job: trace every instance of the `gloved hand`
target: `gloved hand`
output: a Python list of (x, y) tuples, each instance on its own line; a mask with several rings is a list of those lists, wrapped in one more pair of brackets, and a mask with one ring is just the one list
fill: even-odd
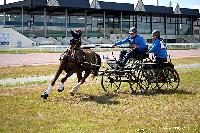
[(113, 44), (112, 47), (116, 47), (116, 44)]
[(133, 46), (134, 48), (138, 48), (138, 47), (135, 43)]

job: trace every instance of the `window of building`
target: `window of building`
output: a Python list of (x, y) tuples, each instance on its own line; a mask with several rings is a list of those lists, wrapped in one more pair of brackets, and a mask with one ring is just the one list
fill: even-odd
[(175, 24), (167, 24), (167, 35), (175, 35)]
[(140, 18), (141, 20), (142, 21), (137, 21), (137, 29), (140, 34), (150, 34), (151, 32), (151, 26), (150, 17), (148, 16), (140, 16), (139, 20)]
[(194, 34), (197, 35), (199, 35), (200, 34), (199, 30), (194, 30)]
[(171, 17), (170, 19), (170, 23), (173, 24), (177, 23), (176, 22), (175, 18), (176, 19), (177, 18)]

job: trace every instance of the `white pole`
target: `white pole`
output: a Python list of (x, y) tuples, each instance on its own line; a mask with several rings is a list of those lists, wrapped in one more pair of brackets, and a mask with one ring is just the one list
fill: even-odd
[(67, 33), (68, 25), (67, 27), (68, 23), (68, 11), (69, 10), (65, 9), (65, 15), (66, 27), (65, 26), (66, 30), (66, 36), (67, 38)]
[(44, 8), (44, 35), (46, 38), (46, 8)]
[(103, 18), (104, 24), (104, 38), (106, 38), (105, 31), (106, 26), (105, 25), (105, 18), (106, 20), (105, 14), (105, 10), (104, 13), (104, 20)]
[(166, 45), (167, 43), (167, 15), (166, 18), (166, 23), (165, 21), (166, 25), (165, 31), (166, 29), (165, 33), (166, 32), (165, 36), (166, 40)]
[(121, 22), (121, 38), (122, 36), (122, 27), (123, 25), (122, 26), (123, 20), (122, 22), (123, 17), (122, 19), (123, 16), (122, 15), (123, 15), (121, 11), (121, 19), (120, 18)]
[(85, 11), (85, 36), (87, 39), (87, 11)]
[(7, 13), (3, 12), (4, 16), (4, 28), (6, 24), (6, 14)]
[[(5, 27), (6, 23), (6, 14), (7, 13), (3, 12), (4, 18), (4, 23), (3, 27)], [(6, 0), (4, 0), (4, 5), (6, 5)]]
[(22, 6), (22, 35), (24, 30), (23, 27), (25, 26), (23, 25), (24, 19), (24, 15), (23, 17), (24, 12), (23, 14), (24, 11)]

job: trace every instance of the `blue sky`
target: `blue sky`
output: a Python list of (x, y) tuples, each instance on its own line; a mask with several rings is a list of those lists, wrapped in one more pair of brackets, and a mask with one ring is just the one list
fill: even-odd
[[(184, 8), (199, 9), (200, 11), (200, 0), (171, 0), (174, 8), (177, 4), (178, 2), (180, 6), (182, 8)], [(115, 2), (122, 3), (120, 2), (126, 3), (130, 3), (135, 4), (139, 1), (137, 0), (99, 0), (102, 1)], [(157, 0), (142, 0), (145, 5), (155, 5), (157, 4)], [(162, 6), (169, 6), (169, 4), (170, 0), (159, 0), (159, 5)], [(7, 3), (11, 3), (13, 2), (20, 1), (18, 0), (7, 0)], [(0, 5), (2, 5), (4, 1), (5, 0), (0, 0)], [(91, 3), (92, 0), (90, 0)], [(23, 0), (20, 0), (21, 1)]]

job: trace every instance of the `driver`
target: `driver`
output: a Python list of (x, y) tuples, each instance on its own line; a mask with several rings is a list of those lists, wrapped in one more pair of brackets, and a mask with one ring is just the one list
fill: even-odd
[(126, 63), (127, 62), (129, 58), (134, 57), (132, 58), (136, 58), (136, 56), (140, 54), (140, 55), (144, 55), (146, 52), (147, 48), (148, 48), (146, 43), (141, 35), (138, 35), (137, 29), (135, 27), (131, 27), (133, 28), (130, 28), (129, 32), (129, 36), (126, 38), (120, 41), (116, 42), (113, 46), (113, 47), (116, 46), (129, 42), (130, 46), (136, 49), (132, 49), (130, 52), (124, 51), (124, 50), (120, 52), (119, 60), (118, 63), (120, 67), (121, 65), (122, 69)]

